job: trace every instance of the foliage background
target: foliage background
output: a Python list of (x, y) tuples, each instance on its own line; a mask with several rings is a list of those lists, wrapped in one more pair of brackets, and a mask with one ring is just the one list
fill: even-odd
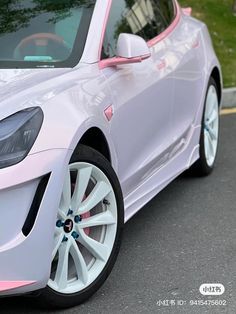
[(233, 7), (234, 1), (232, 0), (179, 0), (180, 5), (183, 7), (187, 7), (191, 6), (193, 9), (193, 16), (203, 21), (207, 24), (211, 34), (216, 52), (218, 56), (222, 66), (225, 87), (231, 87), (236, 86), (236, 16), (233, 11)]

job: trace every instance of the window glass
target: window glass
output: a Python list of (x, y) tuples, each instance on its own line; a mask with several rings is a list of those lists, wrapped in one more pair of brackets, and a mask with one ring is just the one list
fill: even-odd
[(142, 37), (147, 41), (155, 37), (166, 29), (170, 25), (174, 18), (174, 6), (172, 0), (113, 0), (105, 36), (102, 54), (102, 58), (113, 57), (116, 53), (116, 44), (120, 33), (130, 33), (138, 35)]
[[(158, 4), (159, 4), (159, 13), (162, 14), (163, 18), (164, 19), (167, 26), (169, 26), (172, 22), (175, 16), (175, 7), (173, 3), (173, 0), (160, 0), (155, 2)], [(156, 14), (158, 15), (158, 11)]]
[(42, 67), (72, 67), (78, 63), (83, 51), (95, 3), (95, 0), (89, 0), (85, 1), (79, 0), (62, 0), (58, 1), (52, 0), (13, 0), (15, 1), (6, 0), (1, 2), (0, 19), (0, 68)]

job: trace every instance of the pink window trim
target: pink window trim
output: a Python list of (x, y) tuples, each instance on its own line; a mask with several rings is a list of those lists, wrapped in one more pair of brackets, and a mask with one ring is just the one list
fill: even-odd
[(150, 48), (155, 45), (159, 42), (163, 40), (171, 33), (172, 33), (177, 26), (180, 20), (181, 16), (181, 12), (179, 4), (178, 4), (177, 0), (174, 0), (176, 9), (176, 14), (175, 18), (170, 26), (163, 32), (154, 38), (147, 42), (147, 43)]
[(31, 285), (32, 284), (36, 282), (34, 281), (0, 281), (0, 292), (1, 292), (14, 289), (19, 288), (25, 286)]
[(105, 36), (106, 28), (110, 12), (112, 3), (112, 0), (108, 0), (108, 4), (105, 17), (102, 30), (102, 34), (99, 47), (99, 53), (98, 57), (100, 61), (101, 59), (102, 48)]
[(110, 66), (110, 67), (118, 65), (122, 65), (134, 63), (140, 63), (145, 60), (149, 58), (150, 58), (151, 54), (147, 54), (140, 57), (129, 58), (115, 57), (102, 60), (99, 63), (99, 68), (102, 69), (106, 68), (106, 67)]
[[(176, 15), (174, 20), (170, 26), (163, 32), (154, 38), (147, 42), (147, 43), (150, 48), (167, 37), (177, 26), (180, 20), (181, 16), (181, 10), (177, 0), (174, 0), (175, 5), (176, 9)], [(99, 68), (103, 69), (104, 67), (105, 60), (108, 60), (112, 58), (110, 58), (101, 60), (101, 55), (103, 43), (104, 41), (106, 28), (109, 16), (110, 10), (111, 10), (112, 0), (108, 0), (108, 4), (105, 17), (104, 23), (103, 25), (101, 38), (99, 48), (99, 52), (98, 59), (100, 60), (99, 63)], [(101, 63), (102, 61), (102, 65)]]

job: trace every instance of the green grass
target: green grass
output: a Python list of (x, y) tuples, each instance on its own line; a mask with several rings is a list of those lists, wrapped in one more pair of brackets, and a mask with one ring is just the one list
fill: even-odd
[(191, 6), (193, 9), (193, 16), (203, 21), (207, 24), (212, 37), (215, 49), (220, 61), (222, 67), (224, 79), (224, 83), (225, 87), (231, 87), (236, 86), (236, 16), (233, 15), (232, 10), (233, 0), (178, 0), (182, 7), (186, 7)]

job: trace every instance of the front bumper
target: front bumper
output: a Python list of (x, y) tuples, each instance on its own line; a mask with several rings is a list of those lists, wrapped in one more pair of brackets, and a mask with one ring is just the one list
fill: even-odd
[[(53, 240), (57, 210), (59, 204), (65, 173), (71, 154), (70, 150), (58, 149), (46, 151), (31, 155), (26, 158), (20, 163), (14, 166), (0, 170), (0, 276), (0, 296), (4, 295), (24, 293), (40, 289), (46, 286), (50, 275), (51, 257), (53, 246)], [(33, 201), (38, 186), (41, 179), (50, 173), (49, 180), (38, 210), (35, 222), (28, 235), (24, 235), (22, 230)]]

